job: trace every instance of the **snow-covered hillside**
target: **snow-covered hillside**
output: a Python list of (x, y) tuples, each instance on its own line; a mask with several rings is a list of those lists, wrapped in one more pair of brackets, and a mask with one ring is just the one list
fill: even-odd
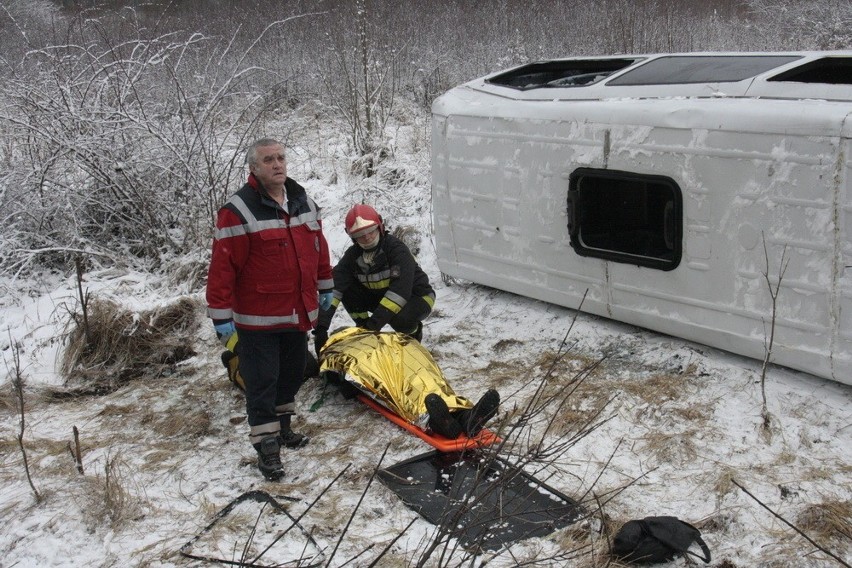
[[(428, 117), (422, 111), (406, 110), (388, 126), (389, 156), (376, 162), (376, 174), (369, 178), (346, 146), (342, 125), (316, 121), (314, 114), (295, 115), (266, 132), (290, 140), (289, 171), (324, 208), (325, 230), (336, 260), (348, 244), (341, 220), (350, 204), (361, 201), (375, 205), (391, 226), (412, 228), (419, 260), (438, 291), (435, 312), (426, 323), (423, 339), (457, 392), (475, 400), (489, 388), (499, 389), (503, 403), (497, 423), (513, 426), (536, 392), (542, 393), (542, 412), (513, 432), (506, 449), (507, 460), (531, 455), (531, 446), (550, 449), (526, 470), (562, 493), (582, 500), (593, 514), (590, 522), (481, 555), (472, 565), (606, 566), (607, 530), (648, 515), (674, 515), (699, 527), (713, 554), (712, 566), (827, 566), (852, 564), (852, 388), (783, 368), (771, 367), (766, 383), (770, 428), (762, 428), (760, 362), (567, 309), (464, 282), (443, 280), (437, 269), (431, 231)], [(184, 339), (196, 354), (156, 380), (130, 380), (109, 394), (50, 398), (44, 392), (63, 385), (57, 369), (70, 312), (78, 308), (74, 275), (45, 276), (41, 281), (20, 282), (5, 274), (0, 283), (0, 346), (6, 371), (14, 375), (16, 352), (26, 381), (23, 441), (32, 487), (18, 440), (21, 424), (9, 378), (4, 380), (0, 418), (0, 566), (204, 566), (178, 552), (198, 534), (193, 553), (238, 561), (250, 539), (261, 551), (283, 525), (264, 521), (252, 532), (261, 505), (248, 502), (222, 520), (226, 527), (214, 538), (203, 531), (225, 505), (249, 490), (264, 490), (285, 506), (305, 532), (293, 531), (257, 562), (265, 566), (287, 562), (317, 549), (324, 566), (368, 566), (391, 544), (376, 566), (410, 566), (421, 561), (435, 529), (371, 476), (377, 466), (391, 465), (431, 449), (356, 401), (346, 400), (317, 378), (306, 383), (299, 395), (296, 428), (312, 437), (308, 447), (284, 453), (285, 479), (266, 483), (255, 468), (241, 392), (230, 385), (219, 358), (221, 348), (203, 311), (204, 290), (188, 279), (106, 270), (86, 274), (84, 285), (92, 298), (111, 299), (135, 314), (187, 297), (197, 303), (198, 330)], [(458, 566), (467, 553), (451, 544), (446, 556), (436, 553), (424, 565)], [(78, 428), (84, 474), (80, 475), (69, 450)], [(761, 504), (800, 529), (835, 558), (815, 547)], [(186, 265), (203, 265), (204, 258), (187, 258)]]

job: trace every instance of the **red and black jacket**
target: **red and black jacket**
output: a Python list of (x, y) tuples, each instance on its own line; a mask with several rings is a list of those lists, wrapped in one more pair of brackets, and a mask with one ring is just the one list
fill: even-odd
[(207, 289), (208, 316), (216, 320), (233, 319), (237, 328), (256, 330), (293, 329), (306, 331), (312, 328), (318, 316), (318, 292), (332, 290), (333, 282), (328, 246), (322, 230), (320, 209), (299, 184), (288, 178), (285, 183), (287, 203), (283, 207), (270, 198), (258, 180), (250, 174), (247, 182), (218, 212)]

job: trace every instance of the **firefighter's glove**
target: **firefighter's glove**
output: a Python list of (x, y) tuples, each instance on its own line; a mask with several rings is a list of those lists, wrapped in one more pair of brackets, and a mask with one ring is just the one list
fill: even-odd
[(230, 319), (226, 320), (214, 320), (214, 326), (218, 339), (223, 345), (227, 345), (232, 336), (236, 333), (236, 329), (233, 320)]
[(314, 346), (316, 355), (318, 360), (320, 359), (320, 352), (323, 347), (328, 339), (328, 330), (322, 327), (318, 327), (313, 330), (314, 340)]
[(364, 327), (363, 328), (373, 332), (378, 332), (381, 330), (382, 326), (377, 323), (373, 317), (369, 317), (371, 318), (366, 319), (360, 327)]
[(333, 292), (319, 292), (319, 305), (321, 310), (325, 311), (329, 310), (332, 304), (333, 296)]

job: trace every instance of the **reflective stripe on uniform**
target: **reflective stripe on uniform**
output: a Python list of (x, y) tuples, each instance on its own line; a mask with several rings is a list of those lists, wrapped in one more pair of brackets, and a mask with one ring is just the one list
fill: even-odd
[(277, 435), (280, 431), (280, 423), (277, 419), (276, 421), (254, 426), (251, 426), (249, 435), (251, 444), (258, 444), (265, 438), (273, 435)]
[(233, 313), (231, 309), (221, 308), (209, 308), (208, 306), (207, 312), (208, 316), (212, 319), (232, 319)]
[(287, 316), (263, 316), (234, 313), (233, 318), (235, 323), (251, 326), (273, 326), (283, 324), (288, 324), (299, 325), (299, 316), (295, 312)]
[(215, 230), (214, 239), (219, 240), (247, 234), (245, 226), (241, 225), (232, 226), (222, 228), (218, 228)]
[(395, 314), (400, 313), (401, 307), (388, 299), (383, 297), (380, 302), (380, 305), (384, 307), (390, 311)]
[(399, 313), (406, 304), (407, 303), (407, 299), (392, 291), (388, 290), (383, 298), (381, 299), (380, 304), (389, 310), (394, 313)]
[[(217, 239), (220, 231), (226, 236), (233, 236), (239, 234), (260, 232), (267, 229), (290, 228), (306, 225), (312, 230), (316, 231), (320, 230), (319, 221), (322, 216), (313, 201), (308, 200), (309, 211), (297, 216), (291, 217), (289, 223), (285, 219), (279, 218), (263, 221), (259, 221), (241, 197), (234, 195), (229, 201), (237, 210), (245, 221), (244, 228), (233, 227), (217, 230)], [(329, 281), (328, 287), (334, 284)]]
[(360, 283), (367, 288), (372, 289), (382, 289), (390, 287), (391, 276), (391, 272), (389, 268), (388, 269), (373, 273), (367, 274), (358, 274), (357, 277)]

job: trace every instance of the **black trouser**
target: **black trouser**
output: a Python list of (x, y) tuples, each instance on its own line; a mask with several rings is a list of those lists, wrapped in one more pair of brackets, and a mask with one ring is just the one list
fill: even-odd
[[(401, 310), (391, 318), (389, 324), (391, 328), (398, 332), (410, 334), (416, 331), (419, 325), (431, 312), (432, 308), (423, 297), (416, 296), (409, 299)], [(348, 291), (343, 295), (342, 302), (348, 312), (354, 314), (372, 312), (378, 307), (379, 300), (375, 299), (358, 287), (353, 287), (352, 292)], [(356, 325), (363, 324), (363, 320), (355, 319)]]
[(255, 331), (239, 330), (239, 371), (245, 383), (247, 416), (250, 427), (250, 439), (253, 444), (257, 444), (264, 438), (271, 435), (277, 435), (280, 430), (280, 416), (289, 415), (295, 413), (295, 397), (304, 380), (304, 375), (306, 360), (306, 333), (292, 330), (282, 331)]

